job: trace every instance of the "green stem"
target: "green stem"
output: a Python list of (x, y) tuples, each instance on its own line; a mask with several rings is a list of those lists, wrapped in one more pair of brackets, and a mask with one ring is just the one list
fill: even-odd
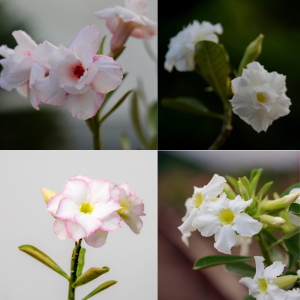
[(101, 122), (99, 120), (100, 109), (99, 109), (94, 117), (87, 120), (86, 121), (87, 124), (93, 135), (93, 149), (96, 150), (102, 150), (101, 134), (100, 129), (100, 124)]
[(272, 263), (272, 261), (270, 257), (269, 252), (267, 249), (267, 247), (264, 240), (262, 236), (262, 233), (260, 232), (257, 237), (258, 242), (263, 256), (265, 258), (265, 262), (269, 267)]
[(230, 103), (226, 100), (226, 101), (227, 102), (223, 101), (224, 111), (223, 120), (223, 124), (220, 133), (214, 142), (209, 148), (208, 150), (216, 150), (220, 148), (223, 144), (229, 135), (232, 129), (231, 123), (232, 117), (232, 112)]
[(78, 260), (81, 247), (81, 242), (82, 240), (80, 238), (79, 242), (75, 242), (75, 246), (72, 254), (71, 265), (71, 269), (69, 283), (69, 287), (68, 300), (75, 300), (75, 288), (72, 287), (72, 286), (76, 280), (76, 275), (78, 263)]

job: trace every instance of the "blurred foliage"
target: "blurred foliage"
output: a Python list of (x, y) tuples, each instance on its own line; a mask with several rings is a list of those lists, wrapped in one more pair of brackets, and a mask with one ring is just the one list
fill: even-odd
[[(275, 120), (267, 131), (259, 134), (250, 126), (240, 119), (237, 115), (233, 114), (233, 131), (221, 149), (247, 149), (252, 150), (275, 149), (290, 150), (300, 148), (300, 139), (295, 138), (294, 130), (298, 129), (300, 106), (298, 92), (300, 61), (298, 57), (298, 50), (296, 44), (300, 37), (300, 29), (299, 16), (300, 2), (296, 0), (291, 0), (283, 5), (281, 0), (250, 1), (228, 0), (191, 0), (187, 6), (162, 6), (159, 10), (160, 27), (159, 32), (159, 101), (163, 98), (184, 96), (195, 97), (201, 100), (205, 99), (208, 109), (218, 113), (222, 113), (222, 104), (214, 93), (208, 93), (203, 90), (207, 87), (206, 81), (194, 72), (179, 72), (175, 70), (171, 73), (167, 72), (163, 66), (170, 39), (186, 26), (194, 20), (211, 22), (212, 24), (221, 23), (225, 32), (220, 37), (220, 43), (224, 44), (229, 55), (231, 65), (237, 70), (247, 45), (261, 33), (265, 36), (261, 55), (258, 60), (269, 72), (276, 71), (287, 76), (287, 96), (291, 98), (292, 103), (290, 115)], [(159, 105), (159, 149), (207, 149), (219, 133), (222, 124), (221, 120), (195, 116), (167, 108)]]

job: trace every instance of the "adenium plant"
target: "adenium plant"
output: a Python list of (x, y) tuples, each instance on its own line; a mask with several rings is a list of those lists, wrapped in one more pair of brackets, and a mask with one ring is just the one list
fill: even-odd
[[(257, 168), (251, 172), (250, 179), (245, 176), (237, 180), (230, 176), (223, 177), (215, 174), (209, 183), (202, 187), (194, 187), (193, 196), (185, 201), (186, 215), (182, 218), (183, 224), (178, 227), (182, 234), (182, 241), (189, 247), (188, 239), (194, 231), (198, 230), (203, 237), (214, 236), (215, 240), (214, 247), (223, 255), (202, 257), (195, 262), (194, 269), (202, 269), (218, 265), (224, 265), (227, 271), (244, 277), (239, 281), (249, 288), (249, 295), (244, 299), (273, 300), (287, 300), (298, 299), (300, 294), (300, 227), (299, 219), (300, 211), (300, 183), (291, 186), (280, 195), (276, 191), (270, 200), (267, 192), (273, 182), (268, 182), (257, 192), (257, 186), (263, 170)], [(254, 238), (260, 246), (261, 256), (249, 257), (249, 248)], [(240, 255), (231, 255), (231, 247), (241, 247)], [(256, 268), (246, 263), (255, 260)], [(281, 257), (283, 262), (288, 261), (287, 266), (277, 259)]]

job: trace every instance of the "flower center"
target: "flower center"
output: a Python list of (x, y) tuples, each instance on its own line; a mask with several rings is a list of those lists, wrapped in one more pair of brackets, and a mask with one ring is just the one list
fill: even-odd
[(84, 69), (82, 66), (82, 64), (80, 64), (75, 67), (73, 67), (73, 72), (75, 76), (79, 79), (83, 76), (85, 70)]
[(228, 225), (232, 223), (235, 217), (234, 213), (229, 209), (223, 209), (218, 215), (218, 217), (220, 221), (223, 225)]
[(90, 214), (92, 213), (94, 209), (92, 205), (88, 202), (84, 203), (83, 202), (81, 206), (80, 207), (80, 212), (84, 213), (85, 214)]
[(258, 280), (258, 288), (260, 292), (260, 294), (265, 294), (267, 290), (267, 288), (268, 286), (266, 281), (265, 278), (262, 278)]
[(193, 198), (192, 202), (194, 207), (196, 208), (200, 207), (203, 202), (203, 198), (202, 193), (196, 193), (196, 194)]
[(257, 96), (257, 98), (258, 102), (263, 103), (265, 102), (265, 97), (262, 93), (258, 93)]
[(131, 208), (131, 201), (128, 199), (121, 199), (119, 202), (119, 204), (123, 207), (117, 211), (122, 214), (122, 213), (124, 214), (125, 212), (125, 214), (130, 212)]

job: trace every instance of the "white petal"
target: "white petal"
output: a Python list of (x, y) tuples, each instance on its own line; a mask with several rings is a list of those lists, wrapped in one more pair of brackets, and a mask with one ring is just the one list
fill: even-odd
[(232, 223), (232, 228), (236, 231), (242, 236), (251, 237), (256, 234), (259, 233), (262, 228), (263, 224), (254, 219), (247, 214), (243, 213), (242, 213), (238, 215), (235, 215), (234, 221)]
[(25, 98), (28, 98), (29, 84), (28, 80), (27, 82), (26, 82), (20, 86), (16, 88), (16, 89), (19, 94), (20, 95)]
[(48, 212), (53, 213), (51, 214), (56, 215), (57, 210), (60, 202), (64, 197), (62, 193), (58, 193), (60, 194), (57, 194), (51, 198), (50, 199), (47, 205), (47, 208)]
[(137, 198), (135, 194), (131, 194), (129, 198), (131, 201), (131, 209), (130, 207), (131, 212), (132, 212), (138, 216), (146, 215), (144, 213), (144, 205), (141, 199)]
[(203, 189), (202, 193), (204, 200), (209, 200), (215, 198), (220, 195), (223, 191), (224, 189), (224, 185), (226, 181), (227, 180), (223, 177), (216, 174), (215, 173), (213, 177), (211, 180)]
[(274, 279), (277, 277), (282, 274), (285, 266), (281, 261), (275, 261), (273, 264), (265, 268), (264, 272), (263, 272), (265, 280), (266, 278), (267, 283), (272, 282), (270, 281)]
[(106, 231), (113, 231), (117, 230), (121, 228), (120, 224), (121, 220), (122, 220), (120, 216), (117, 212), (114, 212), (109, 215), (110, 216), (105, 217), (102, 221), (102, 225), (100, 227), (101, 230)]
[(255, 277), (262, 278), (263, 278), (264, 265), (263, 261), (266, 260), (261, 256), (254, 256), (256, 267), (256, 273)]
[(191, 235), (190, 231), (189, 233), (183, 234), (181, 237), (182, 242), (188, 247), (189, 247), (189, 240), (188, 239)]
[(249, 113), (249, 112), (254, 111), (252, 100), (252, 96), (251, 89), (243, 88), (242, 88), (238, 90), (238, 91), (229, 102), (230, 102), (233, 108), (233, 112), (241, 117), (248, 117)]
[(291, 300), (288, 296), (287, 292), (281, 289), (279, 289), (277, 285), (270, 283), (272, 284), (268, 284), (268, 286), (267, 291), (266, 291), (268, 295), (270, 300)]
[(247, 277), (243, 277), (245, 278), (240, 279), (239, 283), (243, 284), (249, 288), (249, 294), (257, 299), (256, 296), (257, 298), (260, 294), (260, 292), (258, 288), (257, 282), (251, 278)]
[(99, 206), (108, 202), (110, 198), (110, 184), (108, 181), (102, 180), (93, 180), (89, 181), (88, 186), (90, 191), (89, 202), (94, 206)]
[(240, 195), (237, 195), (235, 199), (233, 200), (228, 201), (228, 208), (229, 208), (235, 213), (233, 214), (237, 214), (245, 210), (246, 208), (246, 207), (250, 206), (253, 200), (253, 199), (246, 201), (243, 199), (242, 199)]
[(238, 77), (236, 78), (231, 81), (231, 85), (230, 86), (233, 94), (236, 94), (238, 92), (238, 88), (239, 82), (241, 79), (241, 77)]
[(184, 223), (180, 226), (177, 228), (183, 233), (181, 234), (185, 234), (187, 233), (195, 230), (195, 229), (192, 224), (194, 219), (195, 219), (197, 215), (197, 211), (196, 209), (192, 211), (190, 215)]
[(65, 227), (69, 236), (75, 241), (78, 242), (80, 238), (81, 239), (87, 236), (86, 235), (85, 231), (81, 228), (81, 226), (68, 220), (68, 221), (65, 222)]
[(222, 225), (221, 224), (217, 216), (210, 214), (206, 214), (208, 215), (202, 215), (195, 218), (192, 224), (194, 228), (198, 229), (201, 232), (202, 236), (208, 237), (211, 236), (216, 233), (218, 229), (220, 229)]
[(102, 246), (106, 243), (106, 239), (107, 239), (108, 232), (106, 231), (97, 230), (94, 234), (86, 238), (85, 237), (85, 242), (90, 246), (95, 247), (93, 248), (98, 248)]
[(111, 195), (109, 196), (117, 201), (119, 201), (120, 197), (120, 188), (118, 187), (119, 186), (113, 183), (110, 183)]
[(236, 236), (235, 232), (230, 225), (223, 225), (222, 227), (218, 229), (215, 235), (215, 241), (214, 246), (219, 252), (227, 254), (231, 254), (231, 248), (235, 245), (236, 241)]
[(285, 84), (286, 76), (279, 74), (276, 72), (267, 73), (269, 72), (266, 73), (266, 78), (269, 84), (270, 84), (270, 88), (274, 90), (278, 95), (280, 95), (285, 92), (285, 88), (286, 82)]
[(300, 226), (300, 216), (298, 216), (294, 215), (290, 213), (288, 214), (292, 223), (297, 226)]
[(128, 184), (125, 182), (123, 182), (123, 183), (119, 185), (119, 188), (124, 190), (126, 192), (127, 196), (129, 196), (131, 192), (130, 193), (130, 188)]
[(64, 196), (69, 198), (76, 203), (78, 207), (79, 206), (83, 203), (88, 201), (90, 195), (89, 194), (89, 190), (88, 185), (84, 180), (78, 179), (70, 179), (72, 180), (68, 180), (66, 184), (63, 192)]
[(53, 226), (54, 233), (57, 235), (60, 240), (65, 240), (70, 238), (65, 227), (65, 221), (61, 221), (57, 219), (56, 219)]
[(110, 215), (111, 213), (116, 211), (120, 209), (121, 207), (121, 206), (117, 201), (112, 198), (109, 201), (102, 205), (95, 207), (93, 213), (94, 216), (99, 219), (102, 219)]
[(271, 125), (273, 121), (272, 118), (270, 118), (267, 112), (268, 111), (258, 110), (252, 110), (248, 116), (248, 119), (250, 124), (253, 128), (255, 130), (259, 133), (261, 131), (267, 131), (267, 128)]
[(121, 66), (111, 58), (107, 56), (101, 55), (97, 55), (97, 59), (95, 62), (95, 56), (94, 59), (94, 63), (97, 67), (98, 68), (98, 72), (93, 81), (92, 82), (92, 87), (96, 92), (101, 93), (107, 93), (111, 91), (116, 89), (122, 82), (123, 75), (123, 71)]
[(35, 50), (37, 46), (37, 45), (27, 33), (21, 30), (17, 30), (19, 31), (14, 31), (12, 34), (20, 47), (23, 51), (27, 51), (30, 52), (26, 55), (32, 55)]
[(86, 45), (78, 45), (74, 50), (74, 51), (80, 58), (85, 69), (90, 67), (90, 66), (93, 62), (93, 55), (91, 52), (90, 48)]
[(49, 70), (44, 67), (34, 62), (33, 61), (30, 74), (29, 87), (30, 85), (30, 89), (35, 82), (35, 81), (39, 79), (43, 79), (45, 77), (45, 73)]
[[(206, 208), (209, 213), (216, 215), (222, 210), (228, 207), (228, 202), (229, 202), (225, 193), (222, 193), (220, 197), (217, 200), (213, 201), (205, 201), (203, 204)], [(229, 200), (232, 201), (234, 200)]]
[(53, 51), (58, 50), (58, 48), (47, 41), (45, 41), (37, 47), (33, 55), (33, 60), (37, 63), (49, 69), (51, 68), (50, 64), (49, 63), (50, 55), (51, 55)]
[(249, 70), (253, 70), (258, 71), (262, 73), (267, 73), (267, 72), (262, 65), (258, 62), (255, 61), (250, 63), (247, 66), (247, 67)]
[(14, 55), (14, 50), (7, 47), (6, 45), (2, 45), (1, 47), (0, 45), (0, 55), (4, 57), (5, 58), (9, 58), (9, 57)]
[(134, 213), (130, 212), (126, 214), (121, 214), (121, 216), (123, 220), (130, 228), (135, 234), (139, 234), (141, 229), (143, 225), (143, 223), (140, 217), (136, 216)]
[(65, 59), (65, 58), (68, 54), (72, 54), (72, 51), (66, 48), (61, 45), (60, 45), (58, 49), (53, 51), (50, 55), (48, 62), (51, 67), (55, 66), (55, 65)]
[(72, 200), (68, 198), (63, 198), (59, 203), (59, 205), (57, 211), (55, 215), (58, 219), (63, 220), (70, 220), (74, 222), (74, 219), (77, 214), (80, 214), (79, 206)]
[(291, 105), (291, 100), (285, 94), (278, 98), (277, 98), (272, 108), (268, 113), (269, 117), (273, 119), (273, 120), (278, 119), (278, 118), (289, 114), (290, 112), (289, 106)]
[(81, 213), (79, 214), (77, 214), (74, 219), (75, 219), (76, 223), (80, 225), (86, 233), (86, 236), (88, 236), (92, 234), (94, 232), (100, 227), (102, 223), (101, 220), (100, 220), (93, 215), (91, 214), (92, 215)]

